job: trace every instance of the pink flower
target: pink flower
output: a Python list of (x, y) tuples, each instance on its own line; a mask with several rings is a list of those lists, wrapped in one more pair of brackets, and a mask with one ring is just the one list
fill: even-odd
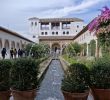
[(89, 24), (88, 29), (90, 32), (96, 31), (95, 34), (98, 32), (101, 32), (97, 30), (101, 29), (100, 28), (100, 24), (105, 23), (108, 21), (110, 21), (110, 9), (108, 7), (104, 7), (104, 10), (101, 10), (101, 15), (100, 15), (97, 17)]

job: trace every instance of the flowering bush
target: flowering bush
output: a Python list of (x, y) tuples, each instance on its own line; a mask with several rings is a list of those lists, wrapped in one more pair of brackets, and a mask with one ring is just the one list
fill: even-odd
[(110, 9), (108, 7), (104, 7), (105, 9), (101, 11), (101, 15), (100, 15), (93, 20), (90, 24), (89, 27), (89, 31), (92, 31), (90, 32), (95, 31), (96, 31), (96, 34), (103, 33), (101, 32), (105, 33), (110, 32)]
[(110, 51), (109, 46), (110, 48), (110, 9), (107, 7), (103, 7), (105, 8), (101, 11), (101, 15), (100, 15), (97, 17), (90, 23), (88, 28), (90, 32), (95, 32), (95, 35), (98, 37), (99, 43), (103, 48), (103, 49), (105, 52), (109, 52)]

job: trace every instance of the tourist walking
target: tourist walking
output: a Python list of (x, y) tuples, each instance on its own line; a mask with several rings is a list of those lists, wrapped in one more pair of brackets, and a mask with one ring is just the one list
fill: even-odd
[(20, 57), (23, 57), (23, 50), (21, 48), (20, 53)]
[(18, 59), (20, 57), (20, 53), (21, 53), (20, 49), (18, 49)]
[(13, 59), (14, 52), (13, 48), (11, 48), (10, 53), (10, 59)]
[(2, 58), (5, 59), (6, 52), (6, 48), (3, 48), (1, 52)]
[(14, 56), (15, 60), (16, 58), (17, 52), (16, 47), (13, 52)]

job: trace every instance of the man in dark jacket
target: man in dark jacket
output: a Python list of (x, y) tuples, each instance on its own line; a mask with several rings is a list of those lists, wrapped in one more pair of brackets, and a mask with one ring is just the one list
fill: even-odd
[(11, 48), (10, 53), (10, 59), (14, 59), (13, 58), (14, 51), (13, 48)]
[(2, 58), (5, 59), (6, 52), (6, 48), (3, 48), (1, 52)]

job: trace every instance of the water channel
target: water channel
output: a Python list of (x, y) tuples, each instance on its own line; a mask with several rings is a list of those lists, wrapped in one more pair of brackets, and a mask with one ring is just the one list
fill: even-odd
[(61, 81), (63, 78), (64, 72), (63, 71), (59, 60), (52, 60), (52, 61), (49, 66), (49, 68), (40, 86), (40, 88), (37, 94), (36, 100), (64, 100), (63, 93), (62, 95), (61, 88)]
[[(64, 99), (61, 89), (61, 84), (64, 74), (62, 67), (62, 66), (59, 60), (55, 59), (57, 60), (52, 60), (46, 73), (42, 82), (41, 83), (40, 87), (37, 93), (37, 95), (35, 99), (36, 100), (64, 100)], [(88, 97), (88, 100), (93, 100), (93, 98), (90, 94)], [(12, 96), (10, 99), (11, 100), (13, 100)]]

